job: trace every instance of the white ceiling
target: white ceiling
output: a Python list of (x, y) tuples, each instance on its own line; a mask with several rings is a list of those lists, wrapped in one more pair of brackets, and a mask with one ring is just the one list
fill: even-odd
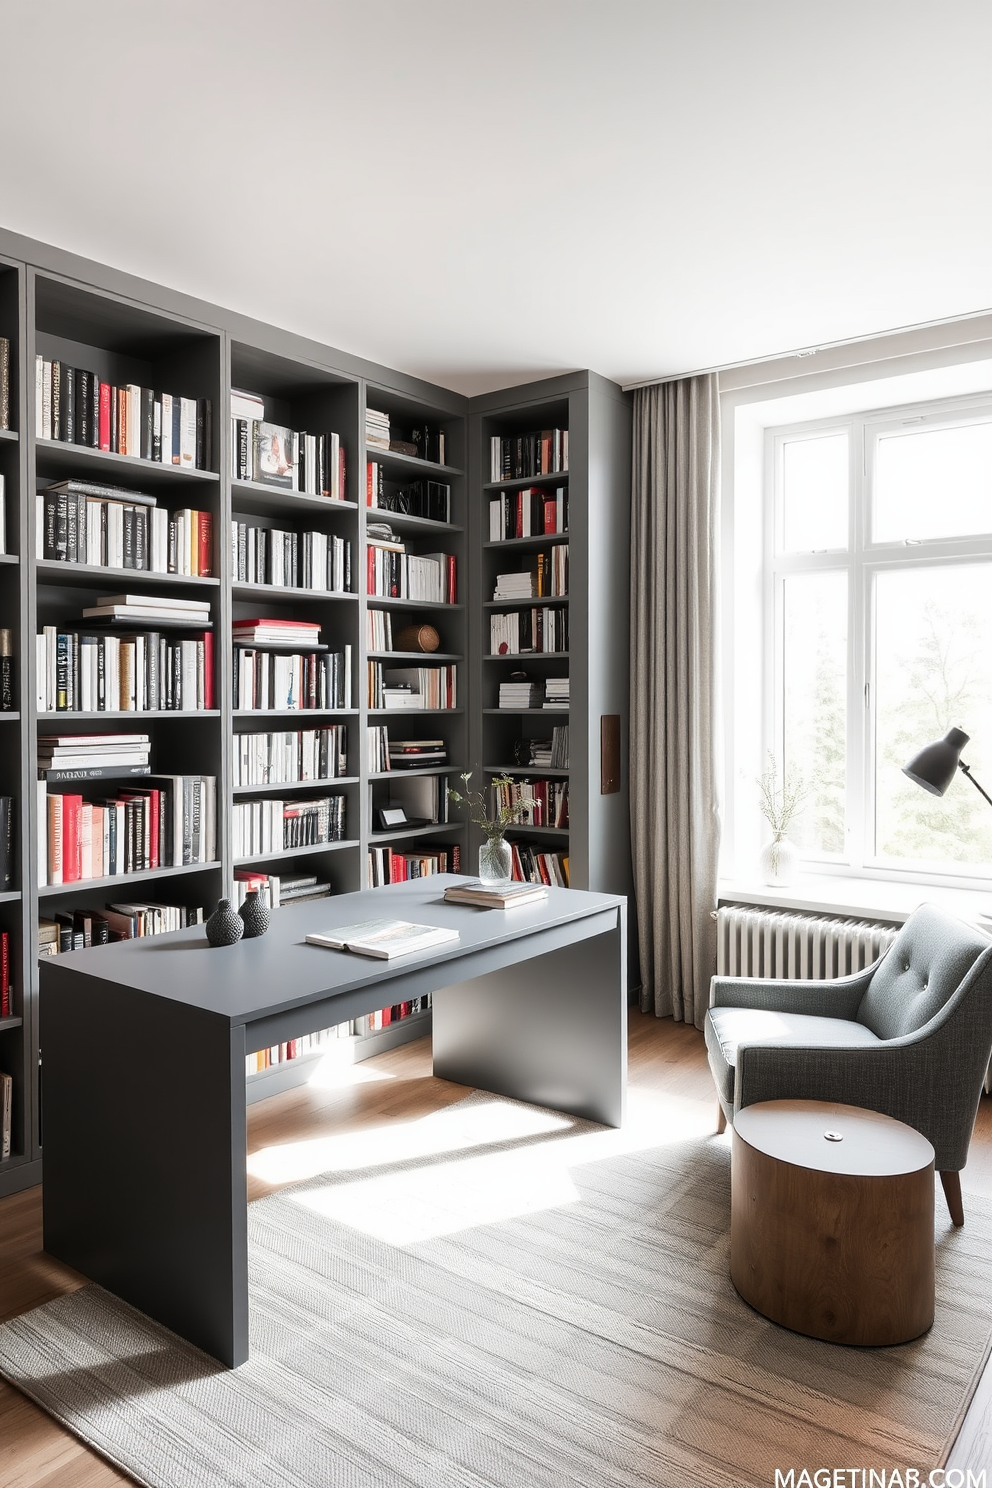
[(988, 0), (829, 0), (280, 0), (0, 0), (0, 81), (5, 142), (0, 152), (0, 225), (469, 393), (583, 366), (624, 382), (671, 375), (974, 312), (992, 306), (992, 110), (989, 98), (992, 10)]

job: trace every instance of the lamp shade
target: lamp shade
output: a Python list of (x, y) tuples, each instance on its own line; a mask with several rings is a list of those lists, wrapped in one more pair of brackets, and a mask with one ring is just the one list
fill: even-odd
[(955, 776), (960, 760), (960, 756), (970, 737), (959, 728), (952, 728), (942, 740), (926, 745), (902, 770), (911, 780), (928, 792), (937, 796), (943, 796)]

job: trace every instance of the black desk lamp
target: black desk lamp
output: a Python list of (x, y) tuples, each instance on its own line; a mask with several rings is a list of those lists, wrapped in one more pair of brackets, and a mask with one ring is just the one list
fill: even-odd
[(967, 764), (960, 759), (961, 752), (969, 740), (969, 736), (958, 728), (951, 728), (943, 739), (924, 747), (903, 769), (904, 774), (927, 792), (937, 796), (944, 796), (959, 767), (983, 797), (992, 805), (992, 798), (974, 778)]

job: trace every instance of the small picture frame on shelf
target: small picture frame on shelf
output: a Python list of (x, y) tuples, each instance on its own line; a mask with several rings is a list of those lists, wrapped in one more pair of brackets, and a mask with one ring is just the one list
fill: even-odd
[(378, 808), (378, 816), (381, 828), (386, 830), (408, 825), (405, 809), (398, 807), (392, 808)]

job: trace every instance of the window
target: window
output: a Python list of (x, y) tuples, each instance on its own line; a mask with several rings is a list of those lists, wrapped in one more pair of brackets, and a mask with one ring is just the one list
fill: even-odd
[(810, 791), (793, 834), (810, 869), (831, 864), (856, 872), (875, 870), (921, 877), (992, 878), (992, 811), (963, 777), (941, 798), (929, 796), (902, 775), (902, 767), (917, 750), (957, 725), (972, 736), (964, 758), (986, 790), (992, 788), (992, 401), (971, 398), (769, 430), (766, 437), (765, 633), (768, 646), (764, 708), (766, 741), (785, 778), (801, 777)]

